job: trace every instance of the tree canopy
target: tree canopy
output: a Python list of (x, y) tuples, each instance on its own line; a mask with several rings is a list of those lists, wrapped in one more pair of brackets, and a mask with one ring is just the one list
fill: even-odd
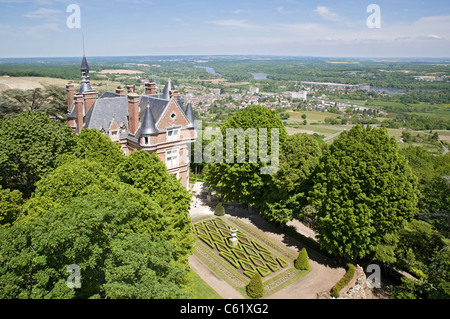
[[(270, 156), (276, 153), (271, 153), (274, 148), (278, 146), (279, 153), (282, 153), (284, 143), (287, 137), (287, 132), (277, 113), (261, 106), (250, 106), (237, 112), (228, 120), (224, 124), (221, 128), (223, 139), (224, 158), (222, 163), (212, 163), (207, 165), (207, 173), (206, 178), (216, 192), (221, 195), (224, 199), (237, 201), (254, 205), (258, 204), (263, 194), (265, 186), (270, 178), (270, 174), (264, 174), (260, 172), (262, 168), (272, 164), (278, 165), (279, 157), (272, 158), (273, 163), (268, 164), (261, 161), (260, 154), (260, 140), (261, 138), (259, 129), (265, 129), (267, 133), (267, 155)], [(227, 149), (227, 129), (239, 129), (245, 132), (249, 129), (252, 130), (245, 138), (245, 150), (238, 143), (238, 138), (229, 145), (234, 145), (233, 150), (234, 154), (230, 154)], [(271, 129), (278, 129), (278, 145), (271, 145), (272, 138)], [(239, 163), (239, 152), (244, 153), (244, 161)], [(257, 160), (254, 162), (249, 161), (250, 156), (254, 156)], [(250, 140), (256, 141), (253, 147), (249, 147)], [(232, 163), (226, 161), (226, 157), (233, 158)]]
[(3, 119), (0, 123), (0, 184), (5, 188), (16, 189), (22, 192), (25, 197), (29, 197), (34, 190), (35, 184), (44, 174), (52, 170), (56, 167), (56, 160), (59, 155), (71, 152), (76, 144), (75, 136), (69, 125), (56, 122), (50, 119), (45, 113), (27, 111), (14, 118)]
[(314, 178), (314, 186), (309, 195), (311, 201), (317, 208), (318, 231), (322, 246), (332, 253), (351, 258), (361, 258), (373, 252), (384, 234), (396, 232), (403, 227), (405, 222), (417, 214), (417, 179), (412, 173), (404, 156), (400, 155), (396, 141), (388, 135), (386, 129), (365, 128), (361, 126), (355, 126), (349, 131), (343, 132), (324, 152), (323, 159)]
[(318, 140), (307, 134), (295, 134), (287, 138), (283, 153), (280, 159), (280, 167), (276, 174), (271, 175), (271, 179), (264, 192), (263, 201), (261, 202), (260, 213), (266, 220), (277, 223), (283, 224), (295, 218), (301, 219), (303, 209), (307, 204), (307, 192), (313, 184), (311, 177), (318, 164), (322, 154), (322, 147)]

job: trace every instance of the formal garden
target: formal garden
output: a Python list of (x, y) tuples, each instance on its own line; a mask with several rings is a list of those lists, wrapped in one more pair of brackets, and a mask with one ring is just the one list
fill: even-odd
[(215, 273), (245, 297), (254, 297), (247, 287), (254, 278), (261, 278), (263, 292), (257, 297), (266, 297), (289, 285), (301, 277), (307, 275), (310, 271), (306, 253), (306, 266), (299, 270), (296, 261), (298, 256), (284, 247), (265, 236), (263, 232), (231, 216), (223, 217), (208, 217), (193, 223), (194, 231), (197, 237), (195, 255)]

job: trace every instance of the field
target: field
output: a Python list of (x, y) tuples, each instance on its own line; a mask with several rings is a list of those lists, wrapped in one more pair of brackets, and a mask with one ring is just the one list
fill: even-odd
[(43, 88), (49, 85), (54, 85), (64, 87), (68, 80), (54, 78), (40, 77), (8, 77), (2, 76), (4, 77), (0, 77), (0, 91), (11, 89), (18, 89), (25, 90), (39, 88)]
[[(44, 88), (45, 86), (54, 85), (65, 89), (65, 85), (68, 81), (63, 79), (43, 77), (6, 77), (2, 76), (4, 77), (0, 77), (0, 91), (11, 89), (16, 89), (27, 90), (39, 88)], [(105, 91), (106, 89), (110, 91), (114, 91), (116, 87), (123, 84), (117, 81), (95, 80), (91, 80), (91, 85), (93, 89), (100, 91)]]

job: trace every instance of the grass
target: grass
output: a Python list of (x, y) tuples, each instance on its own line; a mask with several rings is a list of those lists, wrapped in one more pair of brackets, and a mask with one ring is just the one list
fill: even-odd
[(192, 281), (192, 291), (194, 296), (192, 297), (195, 299), (222, 299), (222, 297), (213, 289), (197, 274), (193, 271), (192, 270), (190, 274)]
[(331, 113), (327, 112), (313, 111), (292, 111), (287, 113), (291, 116), (290, 117), (286, 122), (289, 123), (303, 123), (304, 119), (303, 120), (302, 115), (305, 114), (306, 115), (306, 119), (308, 123), (324, 123), (325, 118), (330, 117), (335, 118), (339, 116), (339, 114)]

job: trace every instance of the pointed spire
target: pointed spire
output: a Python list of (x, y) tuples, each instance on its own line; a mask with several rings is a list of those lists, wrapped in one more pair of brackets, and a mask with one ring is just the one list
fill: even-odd
[(186, 116), (189, 121), (189, 126), (187, 127), (192, 127), (196, 128), (197, 126), (197, 122), (196, 122), (194, 113), (192, 107), (191, 102), (189, 101), (186, 108), (185, 112)]
[(83, 54), (83, 57), (81, 67), (80, 69), (82, 73), (85, 72), (89, 72), (89, 68), (87, 60), (85, 54)]
[(170, 76), (163, 90), (163, 99), (165, 99), (169, 100), (170, 98), (170, 91), (175, 88), (171, 81)]
[(157, 134), (158, 132), (157, 128), (156, 127), (154, 118), (151, 111), (150, 106), (151, 105), (147, 104), (147, 108), (145, 112), (144, 117), (142, 122), (141, 135), (148, 135)]

